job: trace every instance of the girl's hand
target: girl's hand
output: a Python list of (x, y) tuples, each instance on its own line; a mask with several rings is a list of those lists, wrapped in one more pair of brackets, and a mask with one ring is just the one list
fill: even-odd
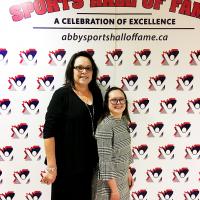
[(110, 200), (120, 200), (120, 194), (118, 190), (114, 191), (112, 192), (111, 190)]
[(132, 175), (130, 171), (130, 168), (128, 171), (128, 181), (129, 189), (132, 189), (133, 185), (133, 180)]

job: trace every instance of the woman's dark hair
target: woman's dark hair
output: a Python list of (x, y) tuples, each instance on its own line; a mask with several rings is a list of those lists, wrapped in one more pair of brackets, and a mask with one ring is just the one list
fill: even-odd
[(116, 87), (112, 87), (108, 89), (105, 94), (103, 108), (103, 113), (101, 118), (100, 121), (104, 118), (110, 114), (109, 108), (108, 107), (109, 95), (111, 91), (118, 90), (122, 92), (126, 100), (126, 107), (122, 114), (122, 116), (125, 116), (129, 122), (131, 121), (130, 118), (128, 111), (128, 105), (127, 98), (125, 92), (120, 88)]
[(86, 51), (81, 51), (72, 55), (72, 56), (67, 65), (66, 71), (65, 74), (65, 81), (64, 85), (66, 86), (71, 85), (73, 87), (75, 86), (74, 81), (74, 73), (73, 68), (74, 70), (74, 65), (76, 58), (80, 57), (81, 56), (85, 57), (89, 59), (92, 65), (93, 73), (91, 82), (89, 84), (89, 89), (93, 90), (94, 89), (98, 87), (97, 83), (96, 82), (98, 71), (97, 65), (96, 64), (92, 56)]

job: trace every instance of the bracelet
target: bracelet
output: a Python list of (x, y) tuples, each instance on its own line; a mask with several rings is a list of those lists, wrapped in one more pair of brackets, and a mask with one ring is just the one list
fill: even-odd
[(46, 170), (48, 173), (52, 173), (56, 171), (57, 171), (57, 167), (47, 167)]

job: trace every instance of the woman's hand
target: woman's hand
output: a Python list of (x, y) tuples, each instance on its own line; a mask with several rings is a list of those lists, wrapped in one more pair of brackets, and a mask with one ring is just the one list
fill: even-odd
[(128, 171), (128, 182), (129, 188), (130, 190), (133, 186), (133, 180), (132, 175), (130, 171), (130, 168)]
[(51, 184), (55, 181), (57, 174), (57, 169), (56, 168), (53, 170), (48, 170), (48, 168), (47, 168), (46, 172), (43, 173), (42, 176), (41, 182), (48, 185)]
[(120, 194), (118, 190), (114, 191), (111, 191), (110, 198), (110, 200), (120, 200)]

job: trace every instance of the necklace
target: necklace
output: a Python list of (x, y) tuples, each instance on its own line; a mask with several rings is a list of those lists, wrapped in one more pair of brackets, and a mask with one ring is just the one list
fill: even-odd
[(94, 106), (92, 105), (91, 104), (92, 110), (91, 112), (91, 110), (88, 105), (88, 104), (85, 103), (85, 104), (90, 116), (92, 127), (93, 137), (95, 135), (94, 124), (94, 114), (95, 114), (94, 110)]

